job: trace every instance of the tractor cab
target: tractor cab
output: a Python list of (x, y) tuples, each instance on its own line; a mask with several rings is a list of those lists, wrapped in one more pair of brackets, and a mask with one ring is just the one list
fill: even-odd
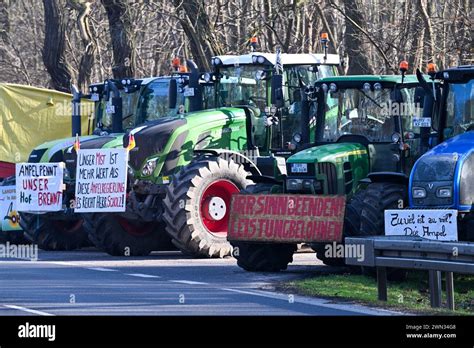
[(337, 75), (337, 68), (340, 64), (339, 55), (309, 54), (274, 54), (254, 52), (249, 54), (237, 56), (218, 56), (211, 58), (214, 69), (212, 74), (203, 75), (204, 80), (215, 81), (215, 107), (233, 107), (244, 108), (246, 112), (250, 139), (253, 146), (263, 153), (271, 153), (275, 155), (287, 156), (295, 152), (302, 145), (301, 129), (308, 126), (309, 114), (311, 110), (302, 93), (304, 87), (312, 85), (321, 78)]
[(112, 133), (122, 133), (144, 124), (168, 117), (174, 117), (185, 112), (191, 108), (190, 101), (185, 92), (189, 90), (189, 74), (182, 73), (173, 76), (139, 79), (107, 80), (99, 84), (94, 84), (89, 87), (90, 94), (88, 97), (95, 102), (96, 129), (94, 134), (101, 135)]

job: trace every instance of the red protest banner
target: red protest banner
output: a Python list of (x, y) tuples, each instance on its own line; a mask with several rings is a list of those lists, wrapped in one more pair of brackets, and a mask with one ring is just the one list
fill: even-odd
[(290, 242), (294, 243), (305, 242), (322, 242), (341, 241), (345, 209), (345, 196), (321, 196), (281, 194), (261, 195), (246, 195), (236, 194), (232, 198), (228, 235), (228, 240)]

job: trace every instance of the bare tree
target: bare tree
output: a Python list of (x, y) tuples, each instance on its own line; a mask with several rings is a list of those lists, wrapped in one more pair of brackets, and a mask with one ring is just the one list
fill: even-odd
[(107, 14), (113, 51), (113, 58), (114, 62), (112, 68), (114, 78), (134, 77), (134, 72), (135, 59), (134, 54), (134, 39), (132, 35), (132, 23), (130, 16), (129, 3), (125, 0), (101, 0)]
[(54, 88), (58, 90), (68, 92), (70, 91), (71, 75), (70, 66), (65, 57), (66, 43), (66, 23), (64, 9), (66, 4), (64, 0), (43, 0), (44, 10), (44, 16), (49, 19), (45, 23), (45, 36), (42, 54), (44, 63), (49, 74)]

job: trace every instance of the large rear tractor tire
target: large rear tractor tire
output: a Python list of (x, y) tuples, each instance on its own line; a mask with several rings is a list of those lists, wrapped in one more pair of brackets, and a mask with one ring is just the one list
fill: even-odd
[(166, 196), (163, 202), (164, 208), (163, 218), (166, 223), (166, 230), (171, 237), (174, 245), (184, 253), (196, 257), (224, 257), (231, 254), (231, 246), (227, 239), (228, 222), (230, 211), (231, 196), (246, 187), (248, 182), (246, 178), (249, 174), (242, 165), (238, 164), (231, 160), (227, 160), (217, 157), (201, 157), (191, 162), (177, 173), (168, 187)]
[[(403, 207), (406, 207), (408, 194), (406, 185), (391, 183), (371, 183), (364, 192), (363, 207), (361, 215), (360, 233), (356, 236), (371, 236), (384, 234), (384, 211), (388, 209), (399, 209), (401, 202)], [(406, 270), (400, 269), (388, 269), (387, 275), (390, 280), (401, 281), (405, 279), (407, 274)], [(362, 270), (365, 275), (375, 276), (375, 268), (363, 267)]]
[(99, 249), (113, 256), (148, 256), (152, 251), (167, 250), (172, 250), (176, 249), (171, 245), (171, 240), (165, 231), (164, 223), (160, 222), (142, 222), (126, 219), (115, 213), (94, 213), (85, 215), (86, 228), (90, 241)]
[(20, 226), (23, 228), (25, 237), (33, 243), (38, 245), (39, 248), (43, 250), (64, 251), (73, 250), (89, 246), (91, 245), (88, 239), (87, 234), (84, 229), (82, 218), (67, 220), (60, 220), (52, 219), (46, 214), (40, 214), (20, 213)]
[[(278, 272), (287, 269), (289, 263), (293, 262), (293, 255), (297, 248), (297, 244), (285, 243), (263, 243), (232, 241), (231, 242), (233, 249), (232, 255), (237, 259), (237, 265), (247, 271), (254, 272)], [(250, 185), (240, 193), (247, 194), (270, 194), (273, 184), (257, 184), (255, 185)]]
[[(355, 193), (346, 206), (343, 231), (343, 239), (359, 235), (360, 225), (360, 218), (363, 206), (364, 190), (361, 190)], [(341, 267), (345, 266), (345, 259), (340, 257), (334, 257), (326, 255), (326, 245), (331, 244), (332, 249), (332, 243), (314, 243), (310, 245), (316, 253), (316, 257), (326, 265), (331, 266)], [(341, 244), (344, 245), (344, 241), (341, 243), (337, 243), (337, 245)]]

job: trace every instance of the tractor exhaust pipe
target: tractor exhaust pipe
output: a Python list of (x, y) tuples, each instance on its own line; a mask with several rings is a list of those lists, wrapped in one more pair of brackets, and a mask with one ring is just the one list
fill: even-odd
[(188, 68), (190, 69), (189, 84), (189, 88), (194, 88), (194, 96), (190, 100), (189, 110), (190, 112), (202, 110), (202, 92), (199, 83), (200, 74), (197, 66), (195, 62), (191, 60), (186, 61)]
[(122, 120), (122, 99), (118, 88), (114, 82), (110, 80), (107, 80), (107, 84), (109, 89), (113, 93), (112, 98), (112, 105), (114, 109), (113, 117), (112, 122), (112, 133), (123, 133)]
[(82, 94), (78, 87), (74, 85), (71, 85), (71, 89), (73, 97), (72, 102), (72, 118), (71, 122), (72, 130), (71, 128), (72, 133), (72, 137), (75, 137), (76, 135), (81, 136), (81, 106), (80, 106)]

